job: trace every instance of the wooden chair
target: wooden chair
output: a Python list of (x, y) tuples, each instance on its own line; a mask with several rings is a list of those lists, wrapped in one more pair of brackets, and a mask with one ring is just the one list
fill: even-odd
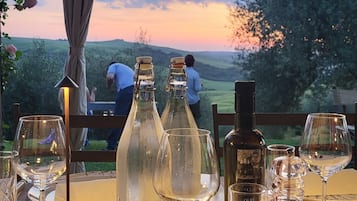
[(353, 106), (353, 105), (357, 100), (357, 90), (352, 90), (340, 89), (336, 87), (333, 87), (332, 90), (332, 96), (333, 106), (334, 106), (333, 110), (339, 112), (347, 113), (348, 109), (350, 109), (349, 107)]
[[(70, 122), (69, 127), (72, 128), (122, 128), (124, 127), (127, 116), (102, 116), (96, 115), (92, 116), (82, 115), (70, 115)], [(88, 162), (116, 162), (116, 151), (89, 151), (83, 150), (85, 151), (71, 151), (71, 162), (81, 162), (79, 161)], [(21, 112), (19, 103), (14, 103), (13, 106), (14, 128), (18, 123), (19, 117), (26, 115)]]
[[(278, 125), (295, 126), (299, 125), (304, 126), (308, 113), (256, 113), (256, 125)], [(223, 148), (220, 141), (219, 126), (234, 126), (234, 113), (218, 113), (218, 108), (217, 104), (212, 104), (213, 123), (214, 141), (217, 152), (219, 159), (223, 159)], [(354, 168), (357, 169), (357, 145), (356, 131), (357, 123), (357, 103), (355, 103), (355, 113), (349, 113), (345, 114), (349, 124), (353, 125), (354, 135), (353, 150)], [(296, 147), (296, 155), (298, 155), (298, 147)]]

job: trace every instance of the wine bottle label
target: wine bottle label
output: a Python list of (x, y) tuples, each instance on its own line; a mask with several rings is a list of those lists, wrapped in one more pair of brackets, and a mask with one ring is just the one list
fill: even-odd
[(261, 183), (260, 181), (262, 180), (264, 168), (262, 168), (264, 164), (264, 154), (263, 149), (238, 149), (237, 152), (237, 161), (236, 178), (236, 182), (246, 182)]

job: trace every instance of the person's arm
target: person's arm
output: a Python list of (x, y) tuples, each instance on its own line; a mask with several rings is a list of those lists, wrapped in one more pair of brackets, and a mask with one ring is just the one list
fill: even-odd
[(197, 73), (195, 76), (194, 83), (194, 87), (196, 91), (201, 91), (202, 89), (202, 83), (201, 83), (199, 74)]
[(114, 77), (115, 77), (113, 73), (108, 73), (106, 78), (107, 82), (107, 87), (109, 88), (113, 85), (114, 81)]
[(87, 102), (94, 102), (95, 100), (95, 93), (97, 89), (96, 87), (93, 87), (91, 91), (90, 92), (88, 88), (86, 88)]
[(97, 88), (95, 87), (93, 87), (91, 91), (90, 98), (91, 96), (91, 101), (94, 102), (96, 98), (96, 94)]

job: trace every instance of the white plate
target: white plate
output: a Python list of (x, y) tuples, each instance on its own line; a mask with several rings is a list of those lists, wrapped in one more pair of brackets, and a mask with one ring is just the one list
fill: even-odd
[[(32, 201), (38, 201), (39, 199), (40, 192), (37, 188), (33, 187), (28, 191), (28, 198)], [(46, 201), (54, 201), (55, 199), (55, 192), (54, 190), (50, 192), (49, 192), (47, 196), (46, 197)]]

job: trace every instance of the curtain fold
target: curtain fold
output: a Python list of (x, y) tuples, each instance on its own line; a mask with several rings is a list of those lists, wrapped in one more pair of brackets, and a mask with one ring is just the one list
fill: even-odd
[[(86, 62), (84, 54), (84, 45), (86, 41), (91, 13), (93, 5), (93, 0), (63, 0), (63, 4), (65, 25), (69, 46), (68, 56), (65, 63), (64, 70), (64, 75), (67, 75), (79, 85), (79, 89), (70, 89), (70, 114), (75, 115), (87, 115), (87, 102), (85, 89), (86, 87)], [(87, 129), (70, 129), (70, 146), (71, 150), (82, 150), (84, 146), (84, 142), (87, 134)], [(81, 172), (85, 171), (84, 163), (71, 163), (71, 173)]]

